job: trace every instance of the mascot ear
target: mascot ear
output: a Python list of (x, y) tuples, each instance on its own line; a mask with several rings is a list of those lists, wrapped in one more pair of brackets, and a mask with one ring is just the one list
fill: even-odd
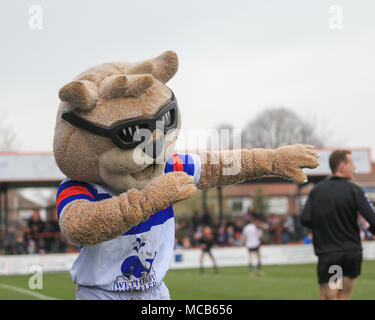
[(122, 96), (124, 96), (125, 93), (128, 88), (128, 80), (126, 76), (122, 75), (113, 75), (115, 76), (110, 76), (104, 79), (101, 84), (100, 87), (99, 92), (100, 96), (104, 98), (105, 99), (109, 99), (118, 98)]
[(124, 96), (127, 97), (137, 97), (144, 93), (149, 87), (151, 87), (154, 82), (154, 78), (152, 75), (148, 74), (143, 74), (139, 75), (130, 75), (128, 76), (129, 82), (129, 87), (127, 91)]
[(152, 74), (155, 68), (155, 65), (150, 61), (144, 61), (133, 65), (129, 68), (126, 71), (127, 74)]
[(88, 111), (94, 107), (98, 98), (98, 89), (96, 85), (92, 82), (87, 80), (80, 80), (78, 81), (74, 81), (67, 84), (60, 89), (59, 94), (60, 99), (65, 102), (68, 102), (73, 110), (75, 109), (79, 109), (83, 111)]
[(108, 77), (104, 79), (100, 86), (99, 93), (101, 98), (108, 99), (114, 99), (122, 97), (137, 97), (144, 93), (149, 87), (151, 87), (154, 81), (154, 77), (150, 74), (134, 74), (126, 76), (120, 75), (116, 75)]
[(154, 77), (164, 83), (168, 82), (175, 74), (177, 72), (178, 66), (178, 58), (176, 53), (172, 51), (166, 51), (166, 52), (155, 58), (149, 61), (153, 63), (154, 67), (152, 74)]

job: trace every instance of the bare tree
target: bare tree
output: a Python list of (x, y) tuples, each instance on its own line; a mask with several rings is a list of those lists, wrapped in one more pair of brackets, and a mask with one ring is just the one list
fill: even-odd
[(1, 119), (0, 121), (0, 152), (14, 150), (16, 143), (16, 135), (10, 126), (6, 125)]
[(233, 147), (233, 126), (227, 123), (218, 124), (215, 128), (211, 129), (210, 133), (206, 140), (206, 146), (207, 150), (220, 150), (218, 149), (225, 150), (232, 149)]
[(254, 119), (248, 123), (246, 127), (242, 131), (241, 138), (241, 142), (244, 147), (278, 147), (295, 143), (308, 144), (315, 146), (323, 146), (325, 140), (316, 131), (316, 126), (312, 123), (303, 119), (294, 112), (282, 107), (281, 108), (267, 109)]

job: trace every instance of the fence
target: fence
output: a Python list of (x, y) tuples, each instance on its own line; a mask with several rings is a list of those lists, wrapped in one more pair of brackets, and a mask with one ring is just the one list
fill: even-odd
[[(6, 256), (0, 256), (0, 275), (25, 274), (29, 274), (31, 267), (37, 265), (41, 266), (44, 272), (57, 272), (68, 271), (72, 266), (79, 253), (67, 253), (64, 254), (28, 255)], [(313, 245), (269, 245), (261, 247), (262, 257), (262, 264), (267, 265), (299, 264), (310, 263), (315, 263), (317, 259), (313, 252)], [(228, 266), (244, 266), (248, 264), (247, 248), (243, 247), (228, 247), (226, 248), (214, 248), (212, 251), (217, 261), (219, 267)], [(173, 260), (171, 266), (172, 269), (192, 268), (199, 268), (199, 263), (200, 249), (180, 249), (175, 250)], [(363, 255), (366, 260), (375, 260), (375, 241), (363, 242)], [(211, 261), (207, 256), (203, 264), (207, 267), (211, 266)]]

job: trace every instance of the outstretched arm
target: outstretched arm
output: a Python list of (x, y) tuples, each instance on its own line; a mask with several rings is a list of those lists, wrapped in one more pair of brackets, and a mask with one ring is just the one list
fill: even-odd
[(217, 152), (203, 152), (199, 154), (201, 159), (202, 165), (201, 176), (198, 185), (199, 188), (210, 188), (238, 183), (248, 179), (272, 175), (295, 181), (300, 184), (307, 182), (307, 178), (301, 168), (314, 168), (319, 165), (317, 153), (312, 146), (306, 145), (294, 145), (281, 147), (277, 149), (246, 149), (232, 150)]
[(76, 244), (84, 246), (94, 245), (104, 241), (113, 239), (123, 234), (132, 227), (148, 219), (151, 214), (160, 210), (176, 202), (190, 197), (197, 191), (192, 177), (183, 172), (173, 172), (161, 176), (153, 180), (141, 191), (135, 189), (131, 189), (124, 193), (112, 198), (100, 201), (75, 200), (66, 206), (60, 216), (60, 228), (68, 239)]

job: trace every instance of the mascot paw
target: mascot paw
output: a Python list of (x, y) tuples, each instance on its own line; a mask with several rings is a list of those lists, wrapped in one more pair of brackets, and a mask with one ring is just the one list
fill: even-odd
[(313, 146), (307, 145), (302, 145), (298, 144), (296, 145), (286, 146), (276, 149), (274, 155), (273, 170), (273, 174), (278, 175), (287, 179), (292, 180), (300, 184), (307, 183), (307, 177), (305, 173), (300, 168), (308, 168), (312, 169), (317, 167), (319, 164), (318, 158), (319, 156), (317, 152), (315, 151)]
[(149, 201), (155, 205), (152, 206), (156, 209), (161, 209), (165, 207), (173, 204), (179, 201), (189, 198), (194, 195), (197, 191), (193, 178), (184, 172), (171, 172), (156, 178), (147, 185), (144, 190), (144, 193), (148, 201)]

